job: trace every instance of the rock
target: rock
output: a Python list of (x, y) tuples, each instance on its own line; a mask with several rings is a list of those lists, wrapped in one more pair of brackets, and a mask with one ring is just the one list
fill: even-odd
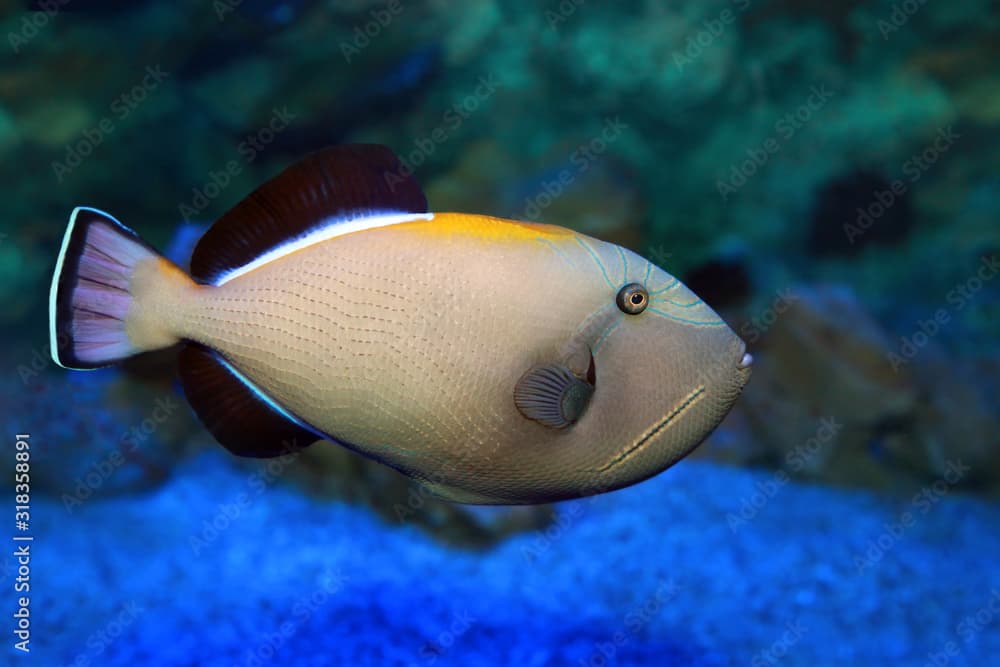
[[(913, 364), (913, 371), (921, 387), (921, 396), (909, 439), (915, 441), (917, 448), (903, 436), (887, 443), (886, 447), (901, 465), (916, 463), (918, 469), (926, 475), (940, 476), (950, 462), (959, 461), (971, 467), (966, 482), (968, 486), (984, 488), (995, 492), (1000, 490), (1000, 438), (997, 434), (1000, 423), (997, 407), (996, 379), (1000, 366), (995, 360), (963, 360), (932, 349), (926, 351), (920, 364)], [(992, 387), (985, 378), (993, 377)], [(914, 463), (914, 453), (918, 454)]]
[[(957, 459), (974, 469), (959, 482), (968, 488), (983, 486), (1000, 491), (1000, 466), (996, 465), (998, 415), (986, 407), (982, 381), (956, 369), (955, 360), (929, 346), (906, 363), (893, 362), (889, 353), (898, 353), (898, 346), (846, 287), (815, 286), (795, 288), (737, 326), (756, 358), (754, 373), (734, 416), (723, 425), (722, 433), (710, 439), (704, 454), (732, 462), (767, 464), (796, 475), (834, 483), (877, 487), (922, 484), (942, 474)], [(739, 425), (744, 422), (747, 433), (738, 434)]]
[(876, 171), (865, 169), (857, 169), (835, 176), (820, 187), (814, 199), (811, 217), (808, 244), (810, 252), (816, 255), (852, 255), (871, 244), (895, 245), (904, 242), (913, 225), (913, 210), (906, 184), (901, 180), (888, 177)]

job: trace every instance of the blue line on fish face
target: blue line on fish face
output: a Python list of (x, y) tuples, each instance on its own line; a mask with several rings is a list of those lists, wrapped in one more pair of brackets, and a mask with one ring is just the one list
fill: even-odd
[(591, 257), (600, 269), (600, 270), (605, 281), (610, 288), (614, 289), (615, 285), (611, 281), (606, 268), (603, 262), (594, 250), (581, 237), (577, 236), (576, 240), (586, 251)]
[(727, 326), (725, 322), (720, 319), (713, 321), (700, 321), (688, 319), (676, 316), (656, 308), (650, 307), (647, 311), (668, 319), (687, 324), (700, 327), (714, 327)]
[(614, 330), (620, 326), (624, 318), (623, 314), (616, 317), (615, 321), (608, 325), (594, 344), (593, 353), (596, 356), (603, 346), (608, 337)]
[(621, 246), (616, 245), (615, 247), (622, 261), (623, 265), (623, 275), (621, 285), (627, 284), (628, 280), (628, 262), (626, 254)]
[(576, 264), (570, 256), (561, 248), (550, 240), (539, 237), (535, 240), (554, 251), (564, 260), (569, 264), (570, 268), (575, 268)]

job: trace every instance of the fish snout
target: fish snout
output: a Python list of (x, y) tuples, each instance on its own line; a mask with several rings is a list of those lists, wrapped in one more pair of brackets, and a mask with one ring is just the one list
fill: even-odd
[(741, 340), (739, 350), (737, 357), (736, 370), (739, 381), (741, 387), (745, 385), (750, 377), (754, 361), (753, 355), (746, 350), (746, 344)]

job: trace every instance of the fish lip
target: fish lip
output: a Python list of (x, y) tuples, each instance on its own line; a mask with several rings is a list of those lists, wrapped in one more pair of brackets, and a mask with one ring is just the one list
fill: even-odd
[(738, 362), (737, 360), (736, 367), (739, 375), (744, 378), (744, 383), (751, 372), (754, 361), (753, 355), (747, 351), (747, 346), (745, 342), (739, 339), (739, 348), (737, 354)]

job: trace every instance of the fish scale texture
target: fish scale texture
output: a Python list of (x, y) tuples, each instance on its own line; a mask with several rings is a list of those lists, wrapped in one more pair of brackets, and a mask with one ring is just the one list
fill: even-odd
[[(432, 220), (404, 223), (345, 234), (288, 253), (216, 287), (189, 291), (186, 298), (159, 303), (165, 328), (177, 337), (196, 341), (218, 351), (267, 396), (314, 429), (417, 478), (432, 481), (438, 493), (452, 499), (484, 503), (535, 502), (584, 496), (589, 489), (615, 489), (661, 471), (689, 452), (725, 415), (746, 378), (737, 366), (744, 345), (713, 310), (671, 276), (625, 249), (564, 230), (479, 216), (444, 213)], [(585, 348), (595, 359), (597, 386), (573, 429), (553, 429), (524, 418), (511, 399), (520, 377), (539, 365), (565, 364), (568, 352)], [(623, 314), (614, 303), (620, 287), (640, 280), (650, 285), (650, 310), (635, 317)]]
[[(312, 501), (279, 482), (258, 494), (246, 471), (231, 470), (221, 452), (209, 452), (186, 463), (170, 483), (150, 495), (89, 502), (69, 516), (55, 500), (40, 503), (32, 606), (47, 612), (34, 628), (36, 664), (119, 665), (556, 665), (924, 665), (952, 641), (957, 649), (946, 665), (990, 665), (1000, 653), (1000, 618), (990, 617), (975, 634), (962, 632), (960, 624), (986, 609), (997, 594), (1000, 507), (950, 494), (922, 514), (904, 499), (787, 483), (734, 531), (726, 518), (775, 477), (691, 461), (642, 484), (612, 494), (561, 504), (559, 519), (543, 533), (527, 533), (481, 554), (443, 548), (412, 526), (384, 524), (361, 507)], [(855, 558), (908, 508), (918, 517), (871, 566), (859, 573)]]

